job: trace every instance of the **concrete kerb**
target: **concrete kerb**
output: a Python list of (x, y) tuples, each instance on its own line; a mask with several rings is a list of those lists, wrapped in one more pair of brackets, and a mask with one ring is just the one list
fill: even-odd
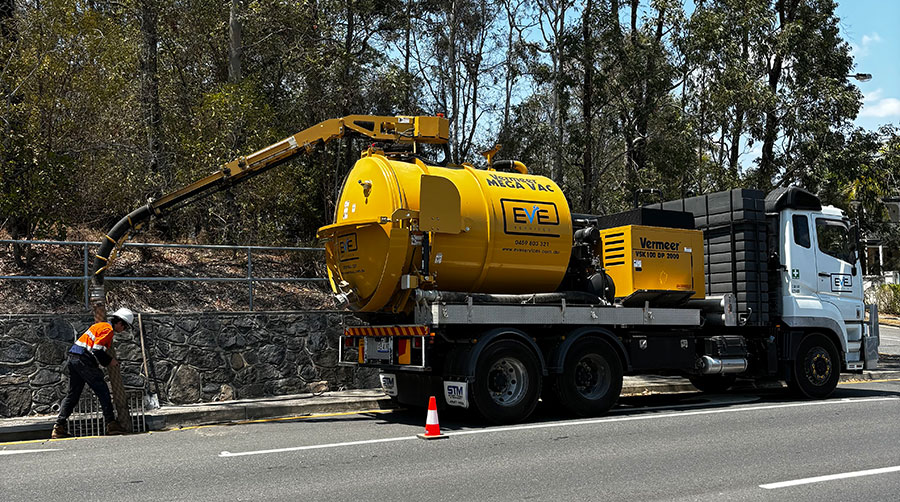
[(168, 430), (192, 426), (239, 422), (286, 417), (297, 417), (318, 414), (353, 412), (377, 409), (391, 409), (391, 399), (380, 390), (370, 389), (326, 393), (322, 395), (297, 395), (219, 403), (206, 403), (193, 405), (167, 406), (146, 413), (148, 430)]
[[(392, 409), (391, 400), (379, 389), (333, 392), (315, 396), (311, 394), (231, 401), (227, 402), (168, 406), (145, 412), (149, 431), (171, 430), (194, 426), (236, 423), (259, 420), (332, 413), (355, 412), (377, 409)], [(51, 416), (41, 416), (4, 419), (0, 419), (0, 442), (47, 439), (56, 417)], [(622, 392), (622, 396), (635, 396), (652, 394), (698, 392), (687, 379), (675, 377), (625, 377)], [(843, 374), (840, 382), (859, 382), (900, 378), (900, 371), (896, 370), (865, 371), (861, 374)], [(773, 382), (756, 385), (743, 385), (739, 383), (737, 390), (770, 389), (783, 387), (782, 382)]]
[(888, 325), (894, 327), (900, 327), (900, 318), (890, 317), (885, 317), (880, 315), (878, 320), (880, 324)]
[[(155, 410), (146, 410), (145, 415), (148, 431), (170, 430), (194, 426), (248, 422), (254, 420), (307, 416), (315, 414), (354, 412), (377, 409), (388, 409), (392, 407), (391, 400), (380, 389), (328, 392), (322, 395), (305, 394), (230, 401), (226, 402), (183, 405), (167, 405)], [(47, 439), (55, 420), (55, 416), (38, 416), (0, 419), (0, 442)]]

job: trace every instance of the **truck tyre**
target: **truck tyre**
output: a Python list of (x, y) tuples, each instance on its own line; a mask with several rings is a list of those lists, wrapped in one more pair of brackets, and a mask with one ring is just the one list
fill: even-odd
[(837, 386), (840, 375), (840, 360), (838, 352), (833, 342), (822, 334), (814, 333), (805, 337), (801, 342), (792, 364), (792, 377), (789, 383), (790, 388), (804, 398), (820, 399), (829, 396)]
[(555, 380), (557, 394), (563, 406), (570, 411), (580, 416), (595, 416), (605, 413), (615, 404), (621, 392), (623, 381), (623, 366), (618, 354), (607, 342), (596, 339), (586, 339), (575, 343), (566, 354), (562, 372)]
[(707, 393), (721, 393), (725, 392), (732, 387), (736, 380), (736, 376), (726, 374), (724, 375), (698, 375), (690, 376), (689, 379), (692, 385), (702, 392)]
[(475, 379), (472, 389), (472, 397), (476, 408), (485, 419), (493, 423), (504, 424), (519, 422), (527, 418), (534, 410), (539, 400), (541, 389), (541, 374), (539, 362), (534, 353), (523, 343), (513, 340), (501, 340), (490, 345), (480, 354), (476, 364)]

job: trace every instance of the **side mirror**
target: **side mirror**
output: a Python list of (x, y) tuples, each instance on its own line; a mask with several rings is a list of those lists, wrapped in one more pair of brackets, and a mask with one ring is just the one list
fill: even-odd
[[(855, 270), (855, 264), (859, 256), (858, 252), (860, 248), (860, 234), (858, 225), (855, 224), (850, 227), (850, 241), (849, 245), (850, 257), (850, 263), (854, 264), (854, 268)], [(857, 274), (854, 270), (853, 274)]]

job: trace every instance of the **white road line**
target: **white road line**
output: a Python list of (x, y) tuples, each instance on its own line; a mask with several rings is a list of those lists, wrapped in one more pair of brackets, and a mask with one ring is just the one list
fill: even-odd
[(787, 487), (828, 481), (842, 479), (865, 476), (889, 473), (896, 472), (900, 472), (900, 466), (894, 466), (892, 467), (880, 468), (860, 471), (820, 476), (800, 479), (760, 485), (761, 488), (768, 489), (775, 489)]
[(388, 438), (347, 442), (293, 447), (233, 453), (226, 451), (222, 451), (218, 457), (232, 457), (254, 455), (277, 453), (295, 451), (330, 448), (378, 443), (394, 442), (415, 439), (419, 439), (415, 436)]
[[(557, 422), (531, 424), (503, 427), (496, 427), (453, 432), (443, 432), (449, 436), (456, 436), (514, 431), (572, 426), (669, 418), (678, 418), (699, 415), (706, 415), (745, 412), (797, 407), (822, 406), (864, 403), (884, 401), (900, 401), (898, 397), (878, 397), (876, 398), (851, 398), (836, 400), (818, 401), (765, 405), (740, 408), (733, 408), (693, 411), (673, 413), (640, 415)], [(417, 439), (416, 435), (401, 437), (345, 442), (242, 452), (235, 453), (223, 451), (217, 456), (221, 457), (232, 457), (330, 448), (402, 441)]]
[(0, 450), (0, 456), (5, 455), (12, 455), (21, 454), (34, 453), (54, 451), (58, 451), (60, 449), (34, 449), (30, 450)]
[(678, 418), (699, 415), (707, 415), (744, 412), (775, 409), (785, 408), (859, 403), (881, 401), (898, 401), (900, 398), (892, 397), (885, 397), (881, 398), (862, 398), (854, 399), (850, 398), (837, 400), (804, 402), (756, 406), (740, 408), (731, 408), (693, 411), (674, 413), (643, 415), (609, 418), (591, 419), (566, 422), (542, 423), (508, 427), (500, 427), (447, 433), (447, 435), (462, 435), (546, 428), (573, 425), (587, 425), (604, 423), (634, 421), (664, 418)]

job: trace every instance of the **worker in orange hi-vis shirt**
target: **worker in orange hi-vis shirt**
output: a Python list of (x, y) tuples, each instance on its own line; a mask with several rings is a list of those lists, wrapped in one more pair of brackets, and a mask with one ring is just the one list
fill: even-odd
[(106, 433), (110, 435), (124, 433), (123, 429), (116, 420), (110, 393), (99, 366), (118, 366), (118, 361), (108, 353), (112, 349), (113, 335), (130, 328), (135, 316), (128, 308), (121, 308), (111, 315), (108, 322), (101, 322), (94, 324), (78, 338), (68, 352), (69, 387), (66, 395), (62, 402), (57, 422), (53, 428), (51, 437), (55, 439), (69, 437), (66, 425), (67, 421), (80, 397), (86, 383), (97, 396), (101, 406), (106, 424)]

